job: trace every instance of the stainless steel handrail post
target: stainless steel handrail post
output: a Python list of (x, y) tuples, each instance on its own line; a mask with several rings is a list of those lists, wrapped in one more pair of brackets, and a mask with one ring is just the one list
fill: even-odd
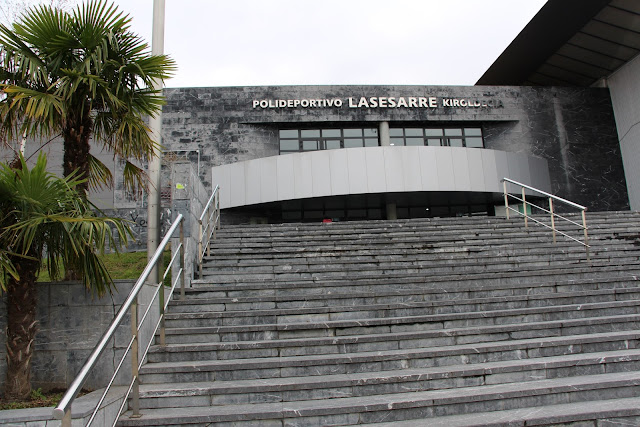
[(585, 245), (587, 257), (588, 262), (590, 259), (590, 254), (588, 242), (588, 229), (586, 225), (586, 217), (585, 210), (583, 210), (582, 213), (582, 222), (584, 233)]
[(138, 309), (138, 300), (136, 295), (132, 303), (130, 313), (131, 311), (131, 328), (133, 340), (131, 351), (132, 381), (133, 379), (132, 398), (132, 413), (131, 418), (136, 418), (140, 417), (139, 396), (138, 366), (139, 338), (138, 327), (137, 323), (138, 319), (137, 313)]
[(528, 228), (528, 218), (527, 205), (525, 193), (525, 189), (523, 187), (521, 192), (522, 196), (524, 221), (525, 221), (525, 228)]
[(549, 201), (549, 208), (550, 214), (551, 224), (553, 239), (553, 244), (557, 243), (556, 236), (555, 221), (553, 205), (553, 200), (550, 196)]
[(198, 274), (201, 279), (203, 276), (203, 265), (205, 253), (209, 257), (211, 254), (211, 238), (216, 239), (216, 232), (220, 227), (220, 206), (219, 191), (220, 187), (217, 185), (211, 195), (198, 220), (199, 224), (198, 255), (197, 261), (198, 265)]
[(202, 258), (203, 250), (203, 227), (202, 218), (200, 218), (199, 221), (199, 231), (198, 252), (197, 259), (199, 272), (198, 270), (198, 273), (200, 278), (202, 278), (203, 272), (203, 256)]
[(503, 181), (504, 198), (505, 204), (506, 218), (510, 220), (509, 205), (508, 201), (507, 182), (505, 181)]
[(185, 264), (185, 253), (184, 230), (184, 226), (181, 222), (179, 231), (180, 241), (180, 258), (179, 262), (181, 286), (180, 299), (183, 300), (185, 299), (185, 274), (184, 270)]
[(218, 230), (220, 230), (221, 224), (220, 205), (220, 191), (217, 192), (216, 201), (217, 221), (217, 226)]
[(159, 326), (160, 332), (159, 337), (161, 346), (166, 346), (165, 321), (165, 306), (164, 279), (157, 285), (159, 286), (158, 293), (158, 306), (159, 310), (160, 328)]
[[(212, 217), (216, 215), (215, 207), (215, 203), (213, 206), (209, 207), (209, 209), (214, 209), (213, 212), (208, 211), (208, 218), (207, 225), (206, 229), (208, 233), (210, 229), (212, 231), (207, 234), (211, 235), (213, 231), (214, 233), (215, 231), (215, 224), (216, 223), (212, 224)], [(208, 238), (206, 244), (207, 256), (210, 257), (210, 246), (211, 248), (210, 242), (210, 238)]]
[(72, 425), (72, 419), (71, 408), (70, 408), (66, 410), (63, 417), (61, 421), (61, 427), (71, 427)]

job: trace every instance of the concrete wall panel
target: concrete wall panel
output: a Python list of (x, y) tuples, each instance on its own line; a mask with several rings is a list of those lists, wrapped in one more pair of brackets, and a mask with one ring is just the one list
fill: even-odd
[[(400, 167), (402, 172), (404, 187), (402, 191), (422, 191), (422, 179), (420, 157), (421, 150), (417, 147), (405, 147), (401, 152), (401, 163)], [(392, 191), (389, 185), (389, 191)]]
[[(489, 191), (498, 192), (502, 191), (502, 187), (500, 181), (504, 176), (502, 171), (498, 169), (497, 157), (500, 153), (487, 150), (478, 150), (481, 156), (483, 176), (483, 187)], [(473, 157), (469, 158), (473, 160)]]
[[(264, 158), (262, 162), (259, 163), (245, 162), (245, 184), (246, 204), (254, 204), (259, 203), (262, 198), (261, 192), (262, 182), (262, 165), (265, 163), (269, 163), (268, 158)], [(271, 182), (275, 182), (275, 176), (271, 178)]]
[(289, 200), (295, 198), (295, 191), (294, 176), (295, 176), (293, 163), (293, 159), (291, 156), (283, 155), (276, 157), (276, 164), (277, 168), (276, 173), (277, 200)]
[(440, 188), (440, 182), (438, 177), (436, 153), (436, 147), (425, 147), (419, 149), (420, 169), (422, 180), (422, 188), (426, 191), (436, 191), (437, 188)]
[(351, 150), (363, 151), (365, 156), (366, 173), (368, 193), (382, 193), (387, 191), (387, 183), (385, 167), (385, 147), (380, 147), (383, 149), (373, 149), (373, 150), (364, 148), (350, 149)]
[(364, 155), (364, 149), (354, 148), (344, 150), (347, 152), (347, 165), (349, 177), (349, 194), (360, 194), (369, 192), (367, 178), (367, 170), (366, 159)]
[(304, 198), (313, 193), (312, 171), (311, 166), (312, 153), (302, 153), (294, 160), (294, 188), (295, 198)]
[(331, 173), (330, 174), (331, 190), (332, 194), (336, 195), (349, 194), (349, 175), (347, 154), (348, 150), (330, 150), (329, 152)]
[(278, 199), (278, 184), (277, 173), (278, 165), (276, 156), (272, 156), (264, 159), (261, 163), (260, 176), (260, 190), (262, 198), (267, 199)]
[(230, 165), (228, 169), (230, 176), (229, 180), (230, 184), (231, 200), (232, 205), (237, 206), (246, 205), (246, 195), (245, 191), (246, 173), (244, 162)]
[(452, 148), (448, 147), (441, 147), (441, 149), (435, 149), (436, 165), (440, 191), (456, 191), (455, 181), (455, 177), (452, 153), (451, 152)]
[(402, 191), (406, 188), (404, 176), (404, 159), (403, 155), (406, 151), (406, 149), (397, 150), (401, 147), (390, 146), (388, 147), (382, 147), (381, 153), (384, 155), (384, 177), (386, 180), (386, 187), (388, 192), (398, 192)]
[(453, 167), (455, 187), (457, 191), (467, 191), (471, 188), (468, 159), (467, 152), (470, 151), (451, 148), (451, 155)]
[(330, 157), (329, 152), (325, 151), (317, 152), (312, 158), (311, 166), (313, 194), (318, 196), (318, 197), (331, 195), (331, 177)]
[(482, 155), (482, 150), (478, 149), (471, 149), (466, 151), (467, 157), (467, 168), (469, 176), (470, 184), (469, 188), (473, 191), (482, 191), (486, 188), (485, 185), (484, 175), (485, 175), (483, 162)]

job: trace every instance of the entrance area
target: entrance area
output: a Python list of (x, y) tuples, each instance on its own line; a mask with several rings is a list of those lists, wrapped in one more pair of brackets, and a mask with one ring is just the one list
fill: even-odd
[(494, 205), (502, 203), (502, 194), (496, 193), (461, 192), (414, 192), (408, 193), (366, 194), (337, 196), (320, 198), (302, 199), (225, 209), (225, 217), (235, 218), (232, 222), (267, 222), (271, 223), (286, 222), (320, 222), (324, 220), (341, 221), (387, 219), (387, 206), (394, 203), (397, 219), (473, 216), (479, 215), (490, 216), (496, 215)]

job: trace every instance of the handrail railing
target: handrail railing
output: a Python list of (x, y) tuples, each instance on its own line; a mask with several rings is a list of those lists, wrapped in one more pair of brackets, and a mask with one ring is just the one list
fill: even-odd
[(216, 231), (220, 229), (220, 201), (219, 194), (220, 192), (219, 185), (217, 185), (208, 201), (199, 218), (199, 228), (198, 251), (197, 261), (199, 278), (203, 276), (203, 261), (205, 253), (210, 257), (210, 243), (213, 237), (214, 241), (216, 236)]
[[(590, 258), (588, 239), (588, 230), (586, 222), (586, 207), (527, 185), (508, 178), (502, 178), (506, 217), (510, 218), (509, 212), (512, 211), (524, 217), (525, 227), (528, 227), (528, 221), (530, 220), (552, 230), (553, 242), (557, 242), (556, 234), (559, 234), (584, 246), (586, 251), (588, 261)], [(559, 214), (554, 211), (554, 201), (570, 206), (579, 210), (581, 214), (581, 223), (576, 222)], [(576, 226), (583, 231), (583, 241), (557, 229), (556, 218), (560, 219)], [(531, 202), (526, 199), (526, 190), (531, 191), (547, 198), (548, 200), (548, 209)], [(527, 206), (531, 206), (550, 215), (550, 225), (543, 222), (528, 214)], [(507, 188), (507, 183), (513, 184), (520, 187), (521, 191), (521, 197), (508, 193)], [(523, 213), (509, 206), (509, 197), (522, 203), (523, 209)]]
[[(62, 420), (61, 427), (71, 427), (71, 406), (82, 386), (108, 344), (114, 337), (117, 329), (125, 317), (128, 310), (131, 314), (131, 326), (132, 336), (124, 353), (117, 366), (115, 371), (97, 404), (86, 426), (91, 425), (123, 365), (128, 354), (131, 354), (131, 360), (132, 378), (113, 423), (114, 427), (127, 402), (130, 394), (132, 394), (131, 408), (134, 416), (139, 416), (139, 383), (138, 372), (154, 339), (156, 333), (160, 327), (160, 342), (163, 346), (165, 342), (164, 313), (179, 280), (184, 293), (184, 245), (183, 216), (179, 214), (169, 229), (128, 296), (102, 337), (73, 381), (57, 406), (53, 410), (54, 417)], [(138, 296), (152, 270), (158, 263), (171, 238), (179, 227), (180, 235), (180, 244), (175, 253), (180, 255), (179, 259), (175, 254), (166, 268), (163, 277), (163, 281), (175, 262), (179, 262), (179, 270), (176, 279), (172, 282), (169, 294), (165, 301), (163, 282), (155, 284), (157, 288), (142, 318), (138, 322)], [(139, 334), (144, 323), (151, 311), (154, 301), (158, 299), (158, 319), (152, 332), (143, 352), (139, 354)]]

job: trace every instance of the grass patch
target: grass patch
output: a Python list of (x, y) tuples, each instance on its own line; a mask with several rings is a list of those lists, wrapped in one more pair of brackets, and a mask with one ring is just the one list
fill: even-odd
[[(147, 264), (147, 251), (138, 252), (114, 253), (102, 255), (101, 257), (107, 269), (114, 280), (123, 279), (130, 279), (134, 280), (138, 278)], [(39, 274), (38, 281), (43, 282), (51, 281), (45, 265)], [(171, 255), (169, 249), (163, 253), (163, 265), (167, 266), (171, 259)]]
[(7, 401), (3, 399), (0, 399), (0, 410), (22, 409), (42, 407), (53, 407), (57, 405), (61, 399), (64, 392), (60, 390), (55, 390), (45, 393), (40, 389), (31, 391), (30, 399), (22, 401)]
[[(0, 410), (27, 409), (45, 407), (55, 407), (60, 401), (67, 390), (59, 389), (54, 389), (44, 393), (40, 387), (36, 390), (32, 390), (29, 399), (17, 401), (10, 401), (0, 398)], [(83, 389), (79, 392), (77, 397), (83, 396), (89, 393), (91, 393), (85, 389)]]

